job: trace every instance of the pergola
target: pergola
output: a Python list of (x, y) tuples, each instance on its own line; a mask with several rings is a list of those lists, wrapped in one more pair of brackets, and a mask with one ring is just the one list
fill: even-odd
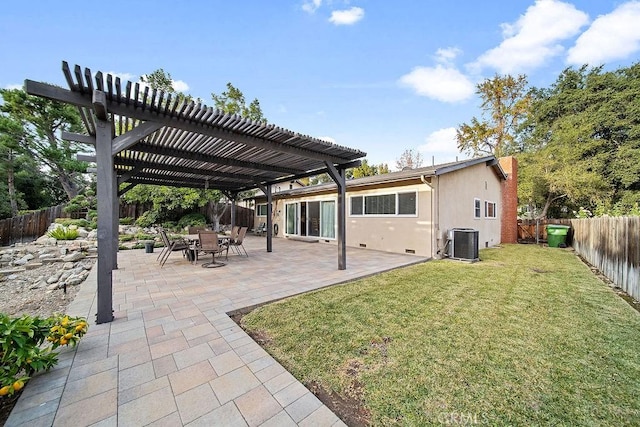
[(30, 80), (25, 81), (26, 93), (77, 106), (88, 134), (63, 133), (63, 139), (93, 145), (96, 156), (79, 156), (80, 160), (95, 161), (97, 168), (98, 233), (97, 324), (113, 321), (112, 294), (112, 272), (117, 266), (119, 208), (118, 197), (138, 184), (217, 189), (227, 195), (234, 205), (231, 212), (235, 214), (235, 199), (239, 192), (259, 187), (267, 196), (267, 252), (272, 252), (272, 185), (326, 172), (337, 185), (337, 218), (338, 270), (346, 269), (345, 210), (345, 169), (359, 165), (366, 153), (293, 132), (289, 130), (227, 114), (197, 102), (160, 91), (139, 83), (121, 82), (121, 78), (77, 66), (72, 69), (63, 61), (62, 70), (70, 90)]

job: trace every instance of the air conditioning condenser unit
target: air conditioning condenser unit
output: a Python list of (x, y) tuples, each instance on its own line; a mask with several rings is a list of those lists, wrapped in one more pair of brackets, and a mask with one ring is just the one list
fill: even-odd
[(449, 242), (448, 251), (449, 258), (474, 262), (479, 260), (478, 251), (479, 253), (479, 231), (469, 228), (454, 228), (448, 231), (448, 238)]

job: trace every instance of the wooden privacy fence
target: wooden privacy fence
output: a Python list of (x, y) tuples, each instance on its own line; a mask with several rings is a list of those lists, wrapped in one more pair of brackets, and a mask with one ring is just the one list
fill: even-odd
[(592, 265), (596, 267), (616, 285), (637, 300), (640, 300), (640, 217), (600, 217), (585, 219), (571, 219), (574, 235), (572, 245), (576, 252)]
[(52, 207), (31, 213), (6, 219), (0, 220), (0, 246), (6, 246), (18, 242), (26, 242), (34, 240), (43, 235), (47, 230), (49, 226), (57, 217), (66, 217), (69, 215), (63, 212), (64, 204)]
[[(572, 225), (571, 224), (572, 219), (545, 219), (541, 220), (518, 220), (518, 241), (523, 242), (536, 242), (536, 235), (538, 240), (545, 241), (547, 240), (546, 224)], [(568, 236), (567, 243), (571, 243), (571, 236)]]

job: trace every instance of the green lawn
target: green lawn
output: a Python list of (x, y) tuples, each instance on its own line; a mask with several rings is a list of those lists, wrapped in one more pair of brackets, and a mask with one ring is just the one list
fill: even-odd
[(538, 247), (534, 245), (509, 245), (502, 248), (481, 250), (481, 262), (472, 264), (449, 261), (433, 261), (277, 302), (263, 307), (242, 318), (245, 328), (269, 336), (268, 351), (306, 385), (316, 381), (327, 389), (360, 399), (369, 411), (371, 425), (424, 425), (463, 422), (493, 425), (640, 425), (640, 314), (612, 292), (569, 250)]

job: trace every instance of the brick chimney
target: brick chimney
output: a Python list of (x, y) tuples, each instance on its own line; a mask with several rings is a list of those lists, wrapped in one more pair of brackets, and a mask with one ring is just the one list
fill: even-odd
[(517, 159), (511, 156), (498, 158), (499, 163), (503, 170), (507, 175), (507, 179), (502, 182), (502, 197), (501, 220), (501, 243), (517, 243), (518, 234), (517, 217), (518, 206), (517, 189)]

